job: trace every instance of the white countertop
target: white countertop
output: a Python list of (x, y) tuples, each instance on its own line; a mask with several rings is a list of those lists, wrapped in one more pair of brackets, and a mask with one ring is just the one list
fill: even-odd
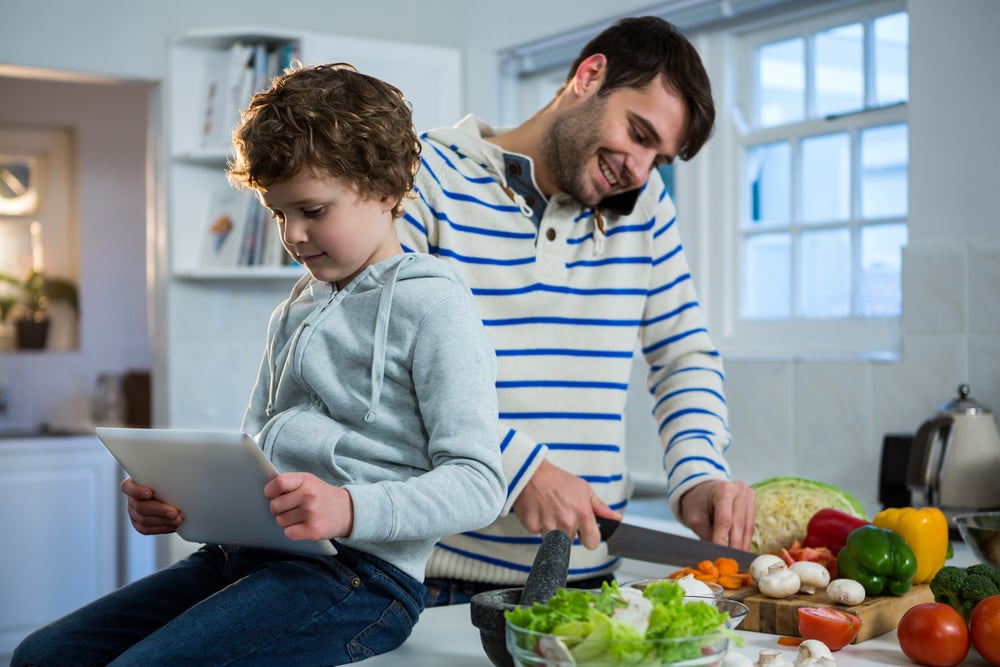
[[(481, 647), (478, 630), (471, 624), (470, 609), (468, 604), (432, 608), (425, 610), (413, 633), (404, 645), (392, 652), (366, 660), (363, 664), (373, 667), (493, 667)], [(850, 645), (833, 654), (839, 667), (859, 667), (863, 665), (912, 665), (899, 648), (895, 630), (857, 644)], [(731, 645), (730, 650), (735, 650), (756, 661), (759, 651), (763, 649), (780, 649), (788, 661), (794, 661), (796, 648), (777, 645), (777, 635), (737, 630), (738, 634), (745, 639), (745, 644), (739, 648)], [(664, 577), (676, 568), (670, 566), (626, 560), (616, 575), (620, 582), (643, 578)], [(691, 534), (688, 530), (675, 521), (669, 519), (651, 518), (630, 513), (629, 522), (657, 528), (664, 531)], [(948, 562), (953, 565), (966, 566), (976, 562), (968, 548), (960, 542), (955, 542), (955, 558)], [(972, 649), (962, 665), (988, 666), (989, 664)]]

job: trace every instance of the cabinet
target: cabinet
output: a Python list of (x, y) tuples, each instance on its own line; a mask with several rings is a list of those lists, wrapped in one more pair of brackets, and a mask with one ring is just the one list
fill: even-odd
[(125, 519), (119, 488), (120, 475), (118, 465), (94, 436), (0, 439), (0, 523), (5, 535), (0, 553), (0, 589), (3, 601), (0, 605), (0, 658), (8, 656), (23, 637), (36, 628), (114, 589), (130, 575), (124, 571), (122, 523)]
[(157, 268), (153, 318), (155, 420), (158, 425), (193, 428), (234, 428), (240, 423), (262, 353), (267, 320), (273, 309), (286, 295), (302, 268), (283, 266), (206, 266), (202, 254), (215, 196), (226, 190), (225, 167), (229, 152), (225, 132), (203, 141), (209, 91), (221, 72), (226, 71), (234, 43), (259, 44), (276, 51), (291, 50), (304, 65), (348, 61), (364, 73), (377, 76), (399, 87), (411, 102), (417, 130), (455, 123), (460, 115), (460, 57), (458, 49), (266, 28), (243, 27), (197, 31), (181, 36), (168, 44), (168, 66), (163, 99), (165, 134), (165, 226), (156, 241)]

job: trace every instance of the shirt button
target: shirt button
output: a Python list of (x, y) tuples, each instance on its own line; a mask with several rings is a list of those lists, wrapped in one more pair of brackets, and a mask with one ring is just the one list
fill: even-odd
[(557, 235), (556, 232), (553, 228), (548, 228), (546, 231), (546, 238), (550, 241), (556, 240), (555, 239)]
[(525, 202), (528, 206), (533, 208), (535, 206), (536, 200), (534, 196), (532, 195), (527, 195), (529, 196), (525, 197)]
[(512, 162), (508, 164), (508, 170), (511, 174), (516, 176), (520, 174), (521, 170), (520, 166), (517, 162)]

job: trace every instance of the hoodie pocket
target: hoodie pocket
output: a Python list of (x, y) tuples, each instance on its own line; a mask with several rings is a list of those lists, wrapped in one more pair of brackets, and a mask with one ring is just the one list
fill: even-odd
[(292, 408), (277, 415), (266, 424), (260, 435), (262, 450), (280, 472), (311, 472), (328, 482), (340, 485), (354, 481), (349, 472), (337, 464), (336, 450), (338, 445), (350, 430), (328, 415), (318, 406), (307, 405)]

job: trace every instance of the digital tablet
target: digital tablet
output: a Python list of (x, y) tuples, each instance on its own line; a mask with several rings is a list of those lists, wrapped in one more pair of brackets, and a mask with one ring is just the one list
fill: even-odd
[(153, 489), (159, 499), (180, 509), (185, 519), (176, 532), (181, 538), (193, 542), (246, 546), (331, 555), (337, 552), (331, 541), (292, 540), (286, 537), (270, 511), (263, 489), (267, 482), (278, 473), (249, 435), (238, 432), (98, 427), (95, 433), (126, 472), (139, 484)]

